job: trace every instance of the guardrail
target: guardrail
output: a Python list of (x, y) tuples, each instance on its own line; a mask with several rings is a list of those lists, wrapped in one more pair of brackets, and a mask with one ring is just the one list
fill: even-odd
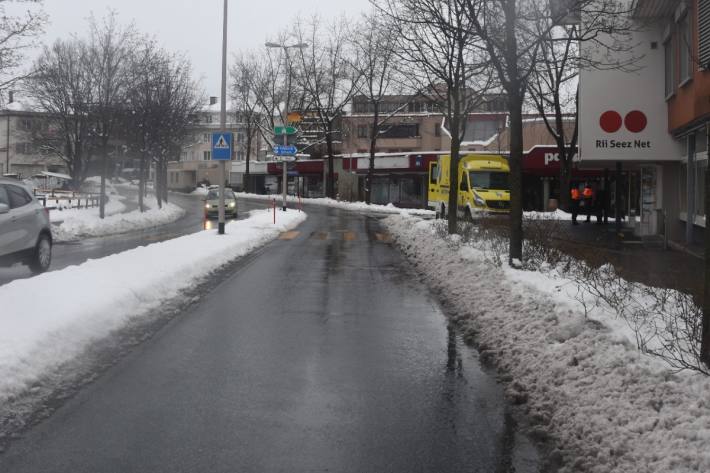
[(76, 209), (99, 207), (100, 203), (100, 194), (82, 194), (71, 191), (58, 191), (54, 190), (47, 193), (38, 193), (36, 189), (34, 193), (38, 201), (42, 203), (43, 207), (53, 210)]

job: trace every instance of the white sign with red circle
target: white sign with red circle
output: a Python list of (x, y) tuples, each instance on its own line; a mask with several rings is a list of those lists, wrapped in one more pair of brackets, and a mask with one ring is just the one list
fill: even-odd
[[(579, 137), (580, 156), (582, 160), (659, 161), (680, 160), (683, 153), (682, 148), (668, 131), (668, 109), (664, 93), (664, 56), (662, 48), (653, 49), (649, 47), (652, 43), (661, 44), (660, 31), (653, 30), (634, 32), (631, 43), (638, 45), (636, 55), (641, 58), (633, 72), (619, 69), (594, 68), (584, 69), (580, 72)], [(595, 56), (604, 53), (586, 45), (589, 50), (584, 52), (593, 59), (608, 60), (602, 56)]]

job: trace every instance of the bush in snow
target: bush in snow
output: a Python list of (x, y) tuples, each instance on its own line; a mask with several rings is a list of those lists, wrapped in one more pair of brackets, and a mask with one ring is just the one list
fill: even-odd
[[(517, 269), (529, 271), (539, 271), (563, 284), (573, 284), (576, 288), (574, 297), (587, 317), (594, 310), (605, 311), (624, 321), (635, 335), (637, 348), (642, 352), (661, 358), (673, 368), (680, 370), (690, 370), (710, 375), (710, 370), (700, 360), (702, 310), (694, 301), (692, 296), (672, 289), (651, 287), (624, 279), (604, 260), (602, 254), (592, 247), (575, 251), (577, 258), (564, 250), (568, 225), (537, 219), (525, 220), (524, 262)], [(506, 220), (486, 217), (459, 223), (459, 233), (449, 237), (445, 221), (434, 222), (434, 234), (448, 242), (453, 250), (461, 244), (467, 245), (479, 251), (483, 260), (497, 267), (507, 265), (509, 239)]]

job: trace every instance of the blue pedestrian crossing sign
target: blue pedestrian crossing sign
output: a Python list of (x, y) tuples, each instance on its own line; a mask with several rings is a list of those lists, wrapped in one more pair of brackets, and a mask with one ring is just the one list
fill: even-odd
[(212, 145), (211, 160), (231, 160), (232, 156), (232, 133), (228, 132), (217, 132), (212, 134)]

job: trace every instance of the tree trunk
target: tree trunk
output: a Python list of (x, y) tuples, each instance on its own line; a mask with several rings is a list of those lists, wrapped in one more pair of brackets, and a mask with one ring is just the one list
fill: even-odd
[(139, 179), (139, 193), (138, 200), (140, 212), (145, 212), (144, 198), (146, 185), (145, 180), (145, 176), (146, 174), (145, 169), (145, 165), (146, 157), (144, 151), (141, 156), (140, 162)]
[(328, 125), (326, 138), (328, 159), (328, 173), (326, 187), (327, 193), (327, 197), (334, 199), (335, 197), (335, 187), (334, 164), (333, 148), (332, 127), (332, 123)]
[(375, 158), (379, 128), (378, 124), (379, 120), (379, 104), (375, 101), (374, 106), (373, 125), (372, 123), (370, 142), (370, 156), (367, 175), (366, 200), (367, 205), (371, 205), (372, 184), (373, 186), (375, 163)]
[(249, 193), (251, 187), (250, 178), (251, 180), (250, 173), (250, 160), (252, 141), (252, 136), (251, 132), (248, 132), (247, 135), (246, 163), (245, 173), (244, 180), (244, 184), (243, 188), (244, 192)]
[(458, 233), (458, 195), (459, 191), (458, 178), (458, 172), (460, 157), (460, 128), (458, 118), (451, 119), (451, 141), (450, 158), (449, 181), (448, 216), (448, 232), (450, 235)]
[(108, 140), (104, 137), (102, 137), (102, 167), (100, 185), (100, 207), (99, 211), (100, 215), (100, 219), (105, 219), (106, 192), (106, 179), (108, 172)]
[[(509, 94), (510, 110), (510, 155), (509, 159), (510, 173), (510, 236), (509, 263), (513, 264), (514, 260), (522, 261), (523, 236), (523, 227), (522, 222), (523, 218), (522, 203), (523, 188), (522, 177), (523, 139), (522, 108), (523, 102), (522, 97)], [(510, 87), (518, 91), (520, 87)]]
[[(560, 183), (559, 208), (567, 212), (571, 211), (571, 198), (570, 194), (572, 161), (575, 154), (570, 154), (560, 152), (560, 176), (559, 174)], [(574, 151), (569, 152), (574, 153)]]
[(458, 170), (460, 159), (460, 146), (458, 138), (452, 138), (450, 164), (450, 183), (448, 205), (448, 234), (456, 234), (458, 231), (458, 176)]
[[(701, 342), (701, 351), (700, 356), (703, 363), (710, 368), (710, 225), (706, 225), (704, 232), (705, 253), (704, 266), (704, 289), (703, 312)], [(705, 212), (706, 222), (710, 222), (708, 218), (710, 214), (710, 171), (706, 170), (705, 183)], [(710, 145), (710, 132), (707, 139)]]

